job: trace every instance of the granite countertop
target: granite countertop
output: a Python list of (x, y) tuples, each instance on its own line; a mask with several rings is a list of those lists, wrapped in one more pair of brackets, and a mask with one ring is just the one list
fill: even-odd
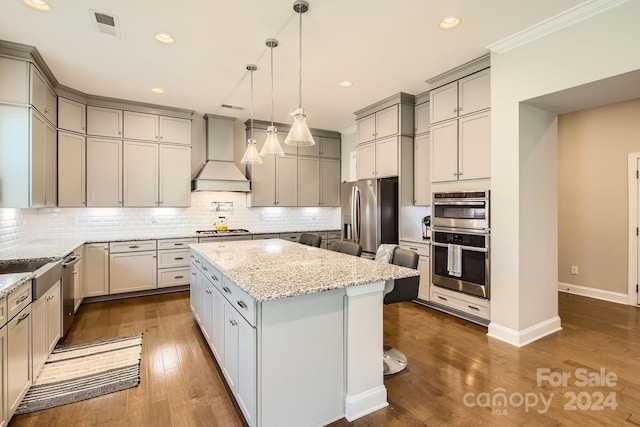
[(425, 239), (421, 237), (423, 236), (409, 236), (407, 237), (402, 237), (398, 240), (401, 241), (424, 244), (429, 244), (431, 243), (431, 239)]
[(32, 273), (12, 273), (10, 274), (0, 274), (0, 299), (5, 297), (12, 292), (19, 286), (25, 282), (29, 281), (33, 278), (34, 274)]
[(66, 255), (75, 250), (84, 244), (84, 240), (72, 239), (38, 239), (23, 243), (0, 253), (0, 262), (21, 262), (27, 260), (37, 261), (38, 260), (54, 260), (61, 259)]
[(303, 245), (278, 239), (192, 244), (191, 248), (220, 270), (257, 301), (265, 301), (355, 286), (369, 283), (419, 275), (418, 271), (389, 264), (377, 262), (328, 250)]

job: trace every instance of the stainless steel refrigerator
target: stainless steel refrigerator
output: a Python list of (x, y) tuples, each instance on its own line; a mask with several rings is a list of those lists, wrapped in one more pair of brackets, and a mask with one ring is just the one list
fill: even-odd
[(373, 179), (341, 184), (342, 234), (342, 239), (353, 241), (362, 245), (363, 249), (363, 256), (375, 254), (379, 245), (385, 243), (398, 243), (398, 183), (397, 178), (385, 178), (383, 179)]

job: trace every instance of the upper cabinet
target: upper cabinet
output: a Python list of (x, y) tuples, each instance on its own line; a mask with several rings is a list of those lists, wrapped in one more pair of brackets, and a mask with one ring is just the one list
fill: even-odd
[(86, 105), (80, 103), (63, 97), (58, 97), (58, 129), (85, 134), (86, 132)]
[(358, 143), (362, 143), (391, 136), (399, 133), (399, 105), (393, 105), (363, 118), (358, 120), (357, 124), (358, 128)]
[(57, 96), (48, 84), (43, 76), (33, 64), (31, 64), (31, 105), (42, 114), (53, 126), (57, 126)]
[(57, 139), (56, 130), (40, 115), (36, 111), (32, 110), (31, 121), (31, 180), (30, 203), (30, 207), (49, 207), (57, 205)]
[(128, 111), (124, 111), (124, 138), (131, 139), (191, 145), (191, 121), (187, 119), (176, 118), (145, 113)]
[(87, 135), (120, 138), (122, 138), (123, 134), (123, 111), (118, 109), (91, 106), (87, 106)]
[(427, 101), (416, 105), (414, 113), (414, 120), (415, 128), (414, 126), (415, 135), (420, 135), (424, 133), (429, 132), (430, 120), (430, 102)]
[(431, 91), (430, 104), (430, 120), (433, 124), (447, 120), (489, 109), (491, 105), (490, 92), (490, 72), (488, 68), (437, 88)]
[(65, 207), (81, 207), (86, 205), (86, 145), (85, 136), (69, 132), (59, 131), (58, 134), (58, 206)]

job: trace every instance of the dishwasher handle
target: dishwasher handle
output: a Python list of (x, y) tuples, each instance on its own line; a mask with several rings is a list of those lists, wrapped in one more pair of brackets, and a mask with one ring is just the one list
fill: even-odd
[(62, 263), (62, 267), (65, 268), (71, 267), (73, 266), (81, 260), (80, 256), (73, 255), (68, 257), (64, 259)]

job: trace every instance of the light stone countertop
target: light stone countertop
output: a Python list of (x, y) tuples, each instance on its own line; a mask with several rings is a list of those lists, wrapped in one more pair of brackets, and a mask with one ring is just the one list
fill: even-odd
[(411, 236), (407, 237), (402, 237), (398, 240), (401, 242), (403, 241), (408, 242), (424, 244), (430, 245), (431, 243), (431, 239), (423, 239), (422, 236)]
[(36, 261), (37, 260), (49, 260), (51, 261), (61, 259), (66, 255), (84, 244), (84, 240), (74, 239), (37, 239), (20, 244), (0, 253), (0, 262), (20, 262), (28, 260)]
[(201, 243), (190, 245), (191, 249), (208, 261), (257, 301), (265, 301), (361, 285), (376, 282), (415, 276), (419, 275), (419, 271), (336, 252), (278, 239), (267, 240)]
[(5, 297), (19, 287), (23, 283), (32, 279), (34, 275), (33, 273), (12, 273), (10, 274), (0, 274), (0, 299)]

